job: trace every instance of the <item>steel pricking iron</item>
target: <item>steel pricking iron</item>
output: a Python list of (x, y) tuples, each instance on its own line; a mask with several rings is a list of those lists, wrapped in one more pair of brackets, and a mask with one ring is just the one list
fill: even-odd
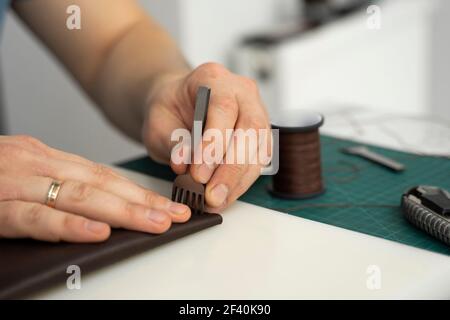
[[(201, 183), (195, 181), (188, 172), (182, 175), (178, 175), (174, 181), (172, 191), (172, 201), (173, 201), (185, 204), (190, 207), (193, 214), (200, 214), (204, 213), (205, 207), (205, 186)], [(193, 159), (193, 152), (200, 142), (202, 137), (202, 133), (205, 126), (206, 118), (209, 104), (210, 94), (210, 88), (202, 86), (198, 88), (196, 97), (194, 115), (194, 122), (191, 131), (191, 156)]]

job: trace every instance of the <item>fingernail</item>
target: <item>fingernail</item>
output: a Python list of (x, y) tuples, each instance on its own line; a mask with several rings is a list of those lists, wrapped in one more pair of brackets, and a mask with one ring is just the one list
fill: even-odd
[(90, 220), (86, 222), (86, 226), (85, 226), (87, 230), (93, 233), (99, 234), (105, 231), (106, 225), (106, 224), (100, 222), (92, 221), (90, 221)]
[(164, 212), (158, 210), (152, 209), (151, 209), (147, 211), (147, 215), (148, 219), (156, 223), (161, 224), (167, 221), (168, 217)]
[(188, 211), (188, 207), (182, 204), (177, 203), (175, 202), (171, 202), (170, 207), (169, 205), (169, 210), (173, 213), (179, 215), (181, 215), (187, 212)]
[(204, 184), (208, 182), (213, 172), (213, 168), (207, 164), (205, 163), (203, 163), (198, 169), (198, 174), (199, 182), (204, 183)]
[(228, 190), (227, 186), (223, 184), (220, 184), (218, 185), (212, 189), (211, 194), (213, 205), (216, 207), (221, 206), (226, 200), (228, 194)]

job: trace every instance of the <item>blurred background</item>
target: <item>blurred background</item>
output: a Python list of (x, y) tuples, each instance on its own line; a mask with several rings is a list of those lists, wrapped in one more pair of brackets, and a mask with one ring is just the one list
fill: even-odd
[[(355, 114), (361, 110), (416, 117), (415, 119), (450, 119), (450, 33), (450, 0), (386, 0), (382, 1), (346, 0), (140, 0), (143, 7), (173, 35), (193, 66), (209, 61), (221, 62), (234, 71), (258, 80), (262, 95), (270, 113), (285, 108), (318, 110), (331, 117), (336, 113)], [(91, 103), (48, 52), (30, 35), (16, 18), (10, 13), (5, 22), (1, 48), (3, 95), (2, 108), (0, 112), (0, 132), (8, 134), (30, 134), (50, 145), (100, 162), (111, 163), (141, 155), (144, 149), (130, 141), (108, 125)], [(345, 132), (347, 123), (342, 128), (336, 127), (334, 132)], [(442, 143), (450, 142), (450, 135)]]

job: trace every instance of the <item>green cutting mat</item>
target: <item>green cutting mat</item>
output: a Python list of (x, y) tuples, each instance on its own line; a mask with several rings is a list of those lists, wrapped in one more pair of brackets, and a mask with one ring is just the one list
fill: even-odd
[[(450, 160), (445, 158), (422, 156), (371, 146), (373, 150), (394, 159), (406, 165), (406, 170), (401, 173), (392, 172), (384, 168), (354, 156), (343, 154), (340, 150), (345, 147), (355, 145), (355, 142), (344, 140), (322, 135), (322, 157), (324, 178), (326, 186), (326, 192), (322, 195), (313, 199), (305, 200), (287, 200), (275, 198), (268, 193), (267, 186), (272, 178), (263, 175), (240, 200), (297, 216), (394, 241), (440, 253), (450, 255), (450, 248), (432, 237), (410, 225), (403, 217), (399, 206), (402, 193), (412, 187), (418, 185), (434, 185), (450, 190)], [(148, 174), (171, 181), (175, 178), (169, 167), (158, 164), (147, 158), (140, 158), (121, 165), (122, 167)]]

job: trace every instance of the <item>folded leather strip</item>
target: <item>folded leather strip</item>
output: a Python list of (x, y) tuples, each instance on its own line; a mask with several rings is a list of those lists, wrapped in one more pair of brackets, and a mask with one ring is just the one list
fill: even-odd
[(93, 244), (50, 243), (27, 239), (0, 239), (0, 299), (8, 299), (25, 298), (39, 290), (60, 284), (65, 284), (70, 274), (66, 273), (68, 266), (75, 265), (80, 266), (82, 274), (85, 274), (123, 259), (204, 229), (222, 223), (222, 216), (215, 214), (194, 215), (186, 224), (174, 224), (169, 231), (160, 235), (154, 235), (124, 230), (113, 230), (111, 236), (106, 242)]

